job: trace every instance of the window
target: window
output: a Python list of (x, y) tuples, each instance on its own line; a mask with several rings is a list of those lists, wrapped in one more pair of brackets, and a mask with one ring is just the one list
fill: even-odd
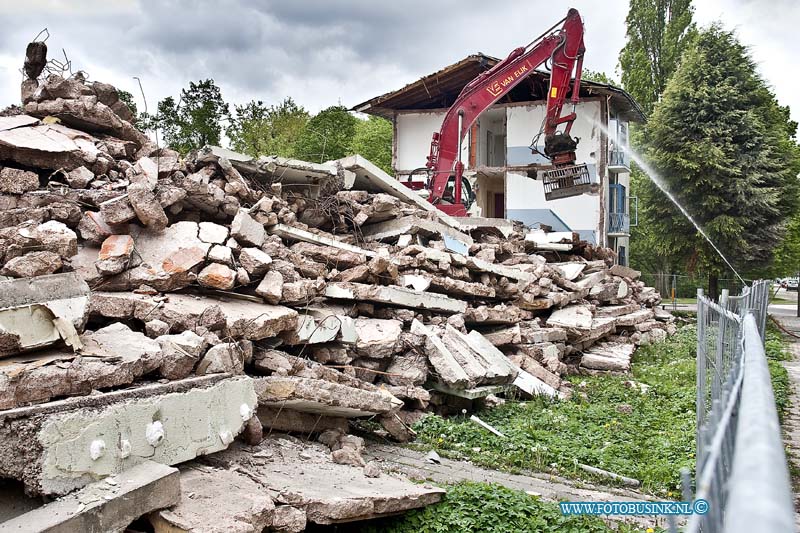
[(627, 266), (626, 246), (619, 246), (618, 251), (618, 264), (623, 266)]

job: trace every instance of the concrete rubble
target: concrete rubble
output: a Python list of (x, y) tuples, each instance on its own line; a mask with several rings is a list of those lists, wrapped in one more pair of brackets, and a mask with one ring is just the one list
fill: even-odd
[[(12, 519), (54, 528), (121, 529), (139, 519), (156, 531), (301, 531), (309, 524), (333, 524), (393, 514), (439, 501), (442, 491), (388, 475), (362, 459), (363, 440), (347, 433), (353, 419), (374, 419), (385, 435), (400, 442), (414, 438), (412, 426), (426, 410), (448, 415), (488, 396), (503, 394), (569, 396), (567, 374), (627, 373), (636, 346), (660, 342), (676, 330), (670, 315), (654, 311), (661, 297), (632, 269), (614, 264), (613, 252), (579, 240), (577, 234), (531, 230), (513, 221), (450, 218), (359, 155), (320, 164), (268, 156), (255, 159), (213, 146), (184, 155), (158, 146), (135, 126), (132, 114), (111, 85), (86, 81), (82, 75), (41, 77), (42, 42), (28, 48), (21, 106), (7, 109), (0, 118), (0, 477), (16, 481), (38, 508)], [(122, 479), (138, 480), (119, 488)]]

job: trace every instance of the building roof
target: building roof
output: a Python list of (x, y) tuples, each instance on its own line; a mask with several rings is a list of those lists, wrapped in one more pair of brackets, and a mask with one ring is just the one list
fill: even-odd
[[(352, 110), (391, 119), (395, 111), (404, 110), (417, 110), (449, 108), (455, 101), (464, 86), (482, 72), (495, 66), (501, 60), (478, 52), (467, 57), (432, 74), (423, 77), (397, 90), (378, 96), (354, 106)], [(612, 108), (629, 121), (644, 122), (646, 118), (641, 108), (629, 93), (615, 86), (586, 80), (581, 80), (581, 97), (602, 95), (609, 96)], [(504, 96), (500, 103), (545, 100), (549, 82), (549, 72), (535, 71), (526, 81), (520, 84)]]

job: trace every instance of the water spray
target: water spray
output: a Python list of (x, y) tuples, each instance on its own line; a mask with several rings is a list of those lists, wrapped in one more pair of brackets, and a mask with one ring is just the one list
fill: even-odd
[[(658, 173), (653, 170), (636, 152), (627, 146), (626, 150), (630, 157), (648, 176), (651, 180), (672, 202), (680, 211), (694, 226), (722, 259), (725, 263), (742, 283), (745, 286), (746, 282), (721, 251), (701, 227), (671, 193), (666, 187)], [(611, 136), (606, 126), (599, 122), (594, 122), (609, 138)]]

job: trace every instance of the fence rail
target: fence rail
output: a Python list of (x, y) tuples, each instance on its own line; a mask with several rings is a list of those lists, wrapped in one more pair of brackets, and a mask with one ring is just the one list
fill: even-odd
[(719, 303), (711, 302), (699, 289), (697, 296), (697, 384), (696, 413), (697, 419), (695, 492), (693, 499), (687, 482), (684, 487), (684, 498), (708, 501), (708, 513), (691, 515), (684, 532), (794, 531), (794, 514), (788, 471), (764, 349), (764, 340), (770, 283), (766, 281), (756, 281), (737, 296), (732, 296), (724, 289)]

